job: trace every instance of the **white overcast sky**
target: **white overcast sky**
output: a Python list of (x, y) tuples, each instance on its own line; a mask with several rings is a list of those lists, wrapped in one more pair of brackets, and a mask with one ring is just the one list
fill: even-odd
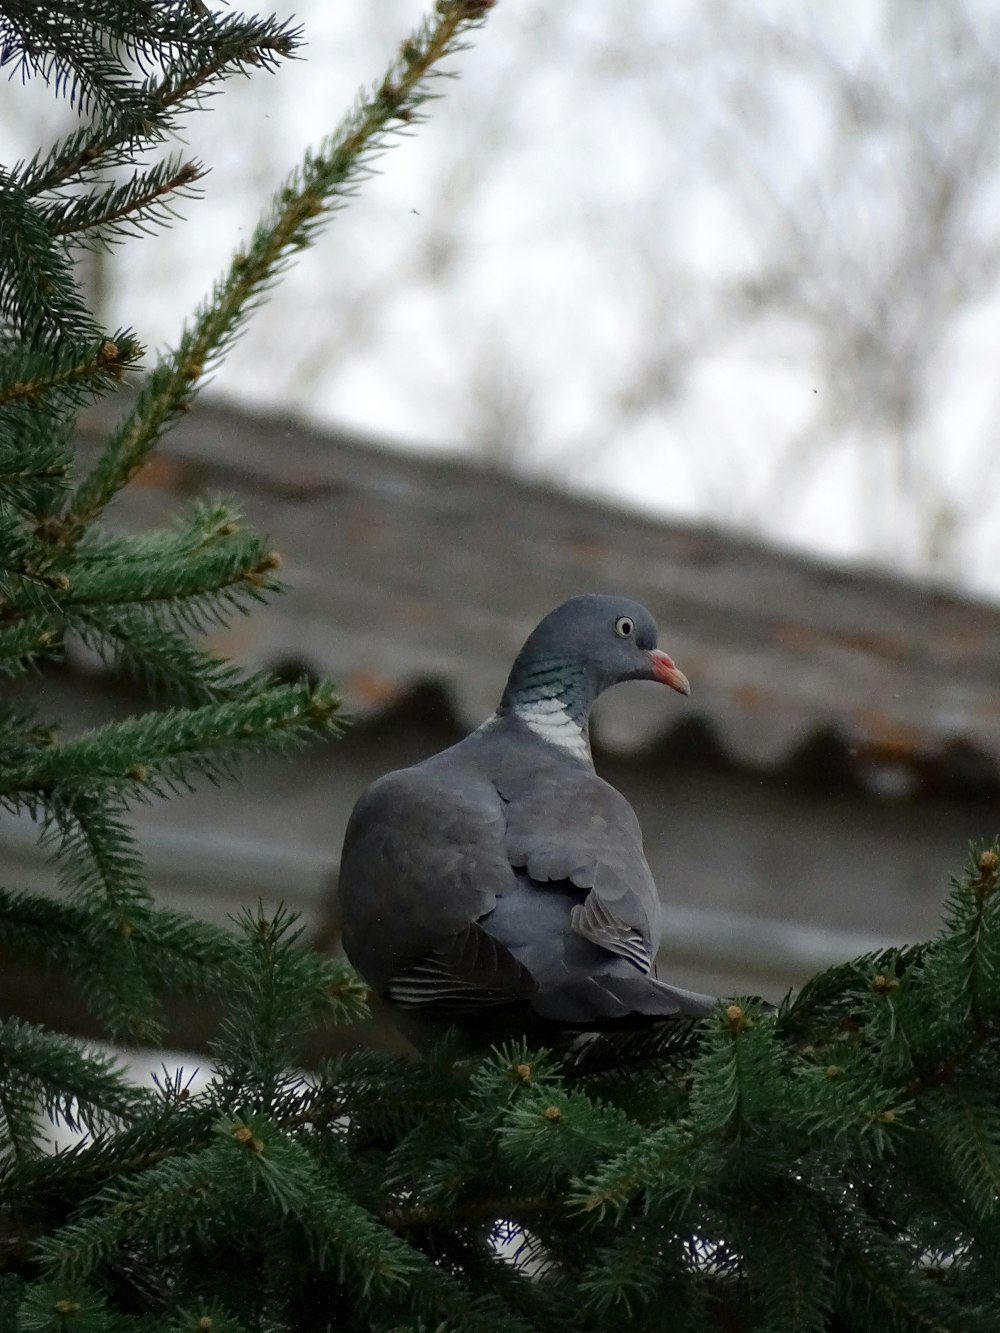
[[(380, 172), (303, 255), (215, 377), (213, 392), (420, 447), (467, 450), (494, 456), (509, 444), (517, 466), (619, 502), (659, 513), (744, 527), (764, 536), (842, 559), (879, 559), (1000, 594), (1000, 526), (988, 514), (1000, 503), (995, 415), (998, 404), (996, 274), (984, 274), (981, 299), (966, 303), (928, 368), (928, 403), (917, 442), (944, 524), (961, 533), (937, 566), (919, 553), (916, 519), (893, 487), (892, 448), (848, 424), (794, 485), (787, 481), (789, 444), (799, 433), (807, 441), (831, 372), (809, 331), (792, 323), (716, 330), (718, 286), (752, 275), (768, 191), (777, 208), (793, 208), (830, 139), (829, 89), (815, 73), (816, 53), (832, 65), (896, 81), (901, 113), (917, 119), (915, 133), (933, 142), (939, 126), (918, 124), (926, 104), (948, 106), (949, 79), (958, 89), (966, 68), (935, 34), (953, 0), (665, 4), (586, 1), (555, 7), (534, 0), (501, 0), (473, 46), (450, 64), (462, 78), (441, 83), (428, 124), (400, 142), (380, 162)], [(415, 0), (325, 0), (273, 5), (278, 14), (297, 14), (307, 33), (302, 58), (273, 75), (234, 80), (203, 114), (189, 118), (186, 142), (211, 168), (202, 200), (183, 205), (184, 223), (113, 252), (110, 324), (131, 324), (152, 349), (169, 345), (287, 169), (334, 125), (359, 86), (377, 78), (426, 5)], [(848, 259), (893, 201), (877, 189), (880, 150), (890, 179), (892, 142), (869, 134), (856, 175), (820, 180), (830, 232), (817, 238), (817, 264), (839, 243)], [(620, 404), (634, 393), (633, 373), (652, 346), (665, 347), (662, 374), (684, 361), (676, 389), (629, 417)], [(4, 161), (35, 146), (22, 109), (34, 102), (18, 83), (0, 88), (0, 153)], [(911, 98), (906, 85), (912, 28), (926, 23), (940, 102)], [(812, 53), (800, 68), (764, 60), (735, 32), (732, 15), (764, 29), (775, 50)], [(996, 6), (981, 0), (967, 4), (989, 58), (997, 55)], [(727, 191), (725, 175), (756, 172), (760, 197)], [(998, 202), (992, 154), (984, 156), (982, 199)], [(852, 385), (841, 377), (836, 392), (850, 401)]]

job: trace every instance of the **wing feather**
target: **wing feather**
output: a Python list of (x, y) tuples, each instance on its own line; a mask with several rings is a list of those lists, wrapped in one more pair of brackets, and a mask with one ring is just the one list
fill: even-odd
[(447, 945), (424, 956), (417, 964), (390, 980), (387, 990), (388, 998), (405, 1007), (433, 1006), (435, 1010), (465, 1011), (513, 1003), (532, 994), (536, 988), (530, 973), (513, 956), (505, 946), (482, 929), (478, 923), (472, 923)]
[[(564, 764), (549, 778), (533, 783), (530, 800), (520, 800), (516, 782), (500, 790), (508, 804), (506, 846), (511, 864), (539, 882), (568, 881), (588, 893), (571, 914), (571, 929), (610, 952), (626, 958), (643, 972), (650, 972), (660, 938), (660, 905), (657, 890), (645, 858), (638, 819), (625, 797), (582, 765), (568, 773)], [(538, 819), (538, 810), (544, 810), (544, 819)]]
[(452, 775), (446, 780), (428, 764), (386, 775), (372, 786), (356, 805), (346, 832), (339, 877), (339, 900), (345, 950), (353, 963), (375, 989), (381, 991), (426, 956), (450, 949), (462, 932), (492, 909), (497, 897), (512, 885), (515, 878), (504, 849), (504, 811), (494, 787), (472, 774), (466, 781)]
[(650, 951), (650, 943), (638, 929), (627, 924), (614, 914), (599, 895), (592, 891), (582, 904), (575, 906), (570, 913), (570, 924), (574, 931), (611, 952), (623, 956), (645, 974), (650, 972), (653, 960)]

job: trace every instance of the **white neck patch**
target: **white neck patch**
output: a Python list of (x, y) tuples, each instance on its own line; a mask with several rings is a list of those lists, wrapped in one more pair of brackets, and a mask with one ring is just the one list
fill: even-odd
[(513, 710), (514, 715), (520, 718), (536, 735), (578, 757), (590, 761), (591, 753), (587, 732), (571, 716), (557, 698), (550, 697), (517, 704)]

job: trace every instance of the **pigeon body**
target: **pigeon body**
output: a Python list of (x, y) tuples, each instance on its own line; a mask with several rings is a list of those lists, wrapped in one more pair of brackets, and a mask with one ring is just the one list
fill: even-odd
[(626, 679), (656, 679), (688, 694), (688, 682), (666, 654), (656, 649), (656, 625), (646, 609), (629, 599), (590, 595), (572, 598), (545, 617), (521, 648), (496, 713), (462, 741), (429, 759), (378, 779), (360, 798), (349, 821), (342, 855), (339, 890), (345, 952), (367, 982), (388, 1001), (407, 1032), (452, 1022), (493, 1032), (556, 1026), (586, 1031), (708, 1013), (715, 1001), (659, 983), (652, 970), (660, 936), (660, 901), (643, 852), (639, 822), (625, 798), (593, 771), (588, 729), (590, 708), (601, 690)]

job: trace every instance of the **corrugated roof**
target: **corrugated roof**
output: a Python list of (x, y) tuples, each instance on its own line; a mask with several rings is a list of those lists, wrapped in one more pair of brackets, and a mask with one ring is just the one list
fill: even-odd
[[(658, 521), (508, 475), (483, 470), (466, 459), (389, 449), (278, 417), (252, 416), (219, 404), (203, 403), (172, 431), (147, 469), (115, 504), (117, 519), (132, 528), (158, 521), (194, 491), (239, 495), (253, 524), (269, 532), (284, 556), (288, 593), (218, 637), (224, 651), (261, 664), (293, 661), (336, 679), (355, 714), (380, 709), (422, 681), (440, 682), (463, 723), (475, 725), (493, 709), (514, 653), (540, 615), (569, 595), (585, 591), (620, 591), (647, 603), (660, 624), (661, 640), (693, 682), (688, 702), (653, 686), (603, 698), (595, 725), (601, 744), (625, 752), (654, 744), (678, 724), (699, 718), (737, 760), (771, 766), (822, 734), (836, 733), (860, 767), (886, 782), (929, 759), (945, 760), (972, 781), (997, 781), (1000, 752), (1000, 608), (901, 578), (834, 566), (705, 527)], [(89, 418), (89, 438), (99, 435), (101, 417)]]

